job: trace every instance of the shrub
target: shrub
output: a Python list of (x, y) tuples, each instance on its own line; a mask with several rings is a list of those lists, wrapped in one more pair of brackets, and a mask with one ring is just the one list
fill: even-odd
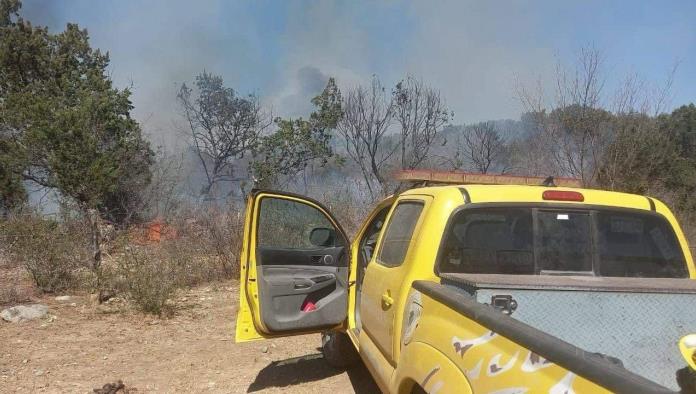
[(22, 297), (16, 287), (12, 286), (6, 288), (4, 287), (0, 287), (0, 306), (5, 305), (16, 304), (27, 300)]
[(171, 263), (167, 258), (167, 253), (163, 253), (162, 247), (150, 247), (128, 246), (124, 255), (118, 262), (118, 275), (120, 282), (116, 285), (124, 290), (137, 308), (144, 312), (160, 315), (167, 310), (167, 301), (175, 294), (179, 280), (176, 265)]
[(176, 238), (163, 240), (160, 244), (166, 253), (170, 254), (170, 259), (181, 268), (181, 285), (189, 286), (212, 280), (223, 280), (239, 276), (239, 254), (243, 232), (244, 211), (232, 204), (224, 208), (211, 206), (204, 209), (192, 209), (186, 212), (181, 212), (166, 221), (176, 234)]
[(80, 226), (75, 223), (43, 218), (33, 214), (14, 215), (4, 222), (0, 223), (0, 232), (7, 242), (6, 250), (10, 257), (22, 264), (30, 274), (36, 286), (43, 292), (55, 292), (70, 288), (78, 287), (77, 274), (87, 259), (87, 253), (86, 237), (80, 230)]
[(209, 251), (213, 251), (220, 265), (222, 275), (226, 278), (239, 276), (239, 255), (243, 234), (244, 211), (231, 205), (224, 211), (212, 209), (202, 213), (201, 222), (206, 231), (205, 238), (205, 243), (209, 247)]

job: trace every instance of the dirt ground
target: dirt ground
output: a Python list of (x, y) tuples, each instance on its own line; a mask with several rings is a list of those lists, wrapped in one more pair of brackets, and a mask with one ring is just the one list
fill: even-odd
[(31, 295), (31, 301), (46, 304), (50, 309), (48, 318), (24, 323), (7, 323), (0, 320), (0, 392), (66, 392), (89, 393), (105, 384), (122, 380), (128, 389), (138, 389), (132, 392), (209, 392), (232, 393), (252, 392), (267, 393), (369, 393), (379, 391), (362, 364), (345, 372), (326, 365), (319, 351), (320, 335), (308, 335), (269, 341), (235, 344), (233, 339), (239, 288), (234, 281), (180, 292), (177, 296), (175, 313), (172, 317), (160, 319), (134, 312), (117, 299), (106, 305), (98, 305), (87, 295), (77, 295), (67, 302), (57, 302), (54, 296)]

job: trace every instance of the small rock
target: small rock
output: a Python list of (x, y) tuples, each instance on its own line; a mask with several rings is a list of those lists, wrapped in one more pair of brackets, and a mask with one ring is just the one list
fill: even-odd
[(267, 346), (265, 346), (261, 348), (261, 352), (263, 353), (267, 353), (269, 351), (269, 347)]
[(96, 388), (92, 391), (97, 394), (107, 394), (126, 393), (130, 391), (123, 383), (122, 380), (119, 380), (115, 383), (108, 383), (102, 386), (102, 388)]
[(32, 305), (20, 305), (3, 310), (0, 314), (0, 318), (6, 321), (14, 323), (22, 322), (40, 318), (42, 318), (47, 315), (48, 311), (47, 305), (37, 304)]
[(45, 374), (44, 370), (40, 369), (38, 369), (34, 371), (34, 375), (37, 376), (41, 376)]
[(77, 304), (73, 302), (73, 303), (70, 304), (71, 307), (76, 307), (77, 305)]
[(276, 348), (277, 347), (275, 343), (271, 343), (271, 347), (274, 348)]
[(114, 304), (123, 302), (123, 299), (120, 297), (116, 296), (112, 298), (111, 298), (103, 303), (107, 304)]
[(26, 364), (30, 361), (27, 359), (26, 359), (22, 360), (23, 365), (24, 364)]
[(72, 300), (72, 296), (66, 295), (62, 295), (64, 296), (59, 296), (55, 297), (55, 300), (61, 302), (67, 302)]
[(107, 290), (101, 289), (98, 295), (98, 301), (99, 303), (103, 303), (107, 301), (116, 296), (115, 292), (111, 290)]

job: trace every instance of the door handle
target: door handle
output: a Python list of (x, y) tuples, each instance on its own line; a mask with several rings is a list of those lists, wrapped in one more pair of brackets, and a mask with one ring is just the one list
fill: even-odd
[(298, 278), (294, 279), (293, 286), (294, 290), (313, 291), (330, 286), (330, 285), (336, 281), (336, 276), (329, 274), (324, 275), (320, 275), (309, 278)]
[(334, 277), (336, 276), (328, 274), (326, 275), (316, 276), (311, 278), (311, 280), (315, 283), (320, 283), (325, 282), (336, 278)]
[(389, 290), (386, 291), (386, 292), (382, 294), (381, 298), (383, 306), (386, 309), (390, 308), (394, 302), (394, 301)]

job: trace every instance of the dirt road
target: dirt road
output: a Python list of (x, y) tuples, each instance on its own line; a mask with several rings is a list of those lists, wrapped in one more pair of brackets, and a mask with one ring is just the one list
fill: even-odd
[(318, 335), (303, 336), (271, 341), (235, 344), (233, 338), (238, 292), (236, 284), (230, 282), (183, 292), (177, 296), (175, 316), (165, 319), (158, 319), (131, 311), (118, 301), (99, 306), (89, 300), (89, 295), (77, 296), (67, 302), (57, 302), (54, 296), (33, 299), (49, 306), (52, 318), (22, 323), (0, 323), (0, 392), (66, 392), (87, 393), (105, 384), (122, 380), (126, 387), (140, 392), (209, 392), (232, 393), (254, 392), (269, 393), (370, 393), (379, 391), (362, 365), (347, 371), (336, 370), (325, 364), (319, 352), (320, 339)]

